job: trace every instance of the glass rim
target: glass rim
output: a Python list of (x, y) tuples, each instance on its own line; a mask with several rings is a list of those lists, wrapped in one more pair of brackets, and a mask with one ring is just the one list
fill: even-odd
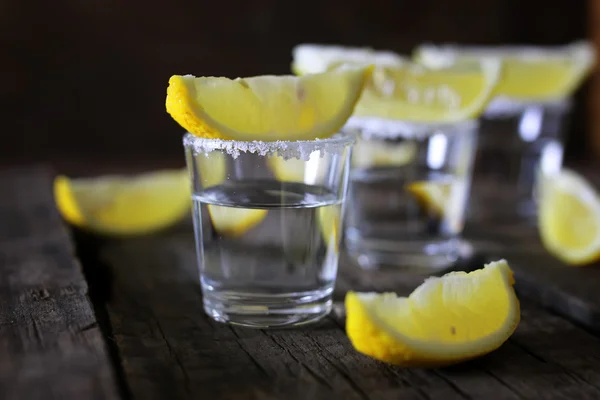
[(531, 107), (543, 107), (558, 112), (567, 112), (571, 110), (573, 106), (573, 99), (570, 97), (566, 97), (543, 100), (526, 100), (499, 95), (493, 98), (488, 104), (482, 115), (486, 117), (492, 117), (514, 116), (521, 113)]
[(360, 136), (377, 139), (413, 138), (418, 139), (428, 137), (440, 132), (445, 133), (475, 131), (479, 126), (479, 120), (474, 118), (450, 122), (434, 122), (436, 123), (409, 121), (377, 117), (352, 116), (344, 127), (345, 130), (356, 130)]
[(327, 138), (307, 140), (293, 140), (285, 141), (281, 140), (273, 141), (242, 141), (236, 140), (199, 137), (187, 131), (183, 136), (183, 144), (185, 149), (191, 149), (196, 153), (208, 153), (214, 151), (225, 151), (235, 158), (242, 153), (252, 153), (262, 156), (271, 156), (275, 155), (280, 156), (286, 159), (293, 158), (307, 159), (313, 152), (318, 151), (329, 153), (339, 153), (356, 142), (356, 135), (352, 132), (342, 130), (338, 130), (335, 134)]

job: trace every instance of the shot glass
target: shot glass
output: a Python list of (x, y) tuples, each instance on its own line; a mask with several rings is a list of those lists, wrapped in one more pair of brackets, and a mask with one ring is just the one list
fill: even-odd
[(495, 224), (513, 223), (517, 221), (535, 222), (536, 212), (536, 178), (538, 171), (548, 174), (557, 173), (562, 166), (563, 152), (563, 143), (567, 130), (571, 108), (571, 101), (567, 99), (543, 103), (526, 103), (504, 98), (497, 98), (490, 103), (480, 120), (478, 147), (474, 164), (473, 185), (467, 219), (482, 223), (489, 223), (491, 228)]
[(368, 118), (352, 117), (346, 127), (358, 133), (358, 141), (353, 150), (348, 205), (345, 228), (345, 245), (348, 252), (362, 268), (369, 269), (387, 267), (430, 273), (451, 267), (460, 258), (462, 246), (460, 238), (463, 226), (471, 179), (471, 172), (477, 136), (477, 122), (471, 120), (449, 124), (418, 124)]
[(192, 189), (194, 226), (198, 262), (205, 312), (217, 321), (258, 328), (294, 326), (316, 321), (331, 312), (332, 294), (337, 274), (341, 225), (348, 182), (350, 153), (355, 137), (351, 134), (339, 133), (330, 138), (312, 141), (243, 142), (200, 138), (187, 133), (183, 141)]

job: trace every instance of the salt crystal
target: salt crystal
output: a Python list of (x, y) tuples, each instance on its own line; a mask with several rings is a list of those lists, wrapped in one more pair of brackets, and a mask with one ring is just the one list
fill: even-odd
[(353, 130), (359, 132), (361, 137), (365, 139), (390, 139), (392, 140), (400, 138), (418, 140), (422, 140), (436, 133), (441, 131), (445, 133), (457, 132), (475, 129), (478, 125), (477, 120), (467, 120), (458, 122), (442, 123), (420, 123), (374, 117), (351, 117), (347, 122), (344, 129), (349, 130)]
[(562, 99), (546, 101), (540, 101), (536, 102), (513, 99), (503, 96), (494, 98), (488, 105), (484, 113), (485, 118), (504, 118), (517, 116), (525, 111), (529, 106), (541, 106), (555, 112), (562, 112), (571, 108), (573, 102), (569, 99)]
[(322, 157), (325, 153), (332, 154), (341, 154), (349, 145), (354, 143), (355, 139), (355, 135), (350, 132), (338, 133), (329, 138), (301, 141), (240, 141), (230, 140), (201, 138), (189, 133), (185, 134), (183, 141), (185, 147), (191, 147), (195, 154), (205, 153), (206, 154), (216, 150), (224, 151), (235, 159), (242, 153), (253, 153), (263, 156), (279, 156), (287, 160), (293, 158), (308, 161), (312, 152), (319, 151)]

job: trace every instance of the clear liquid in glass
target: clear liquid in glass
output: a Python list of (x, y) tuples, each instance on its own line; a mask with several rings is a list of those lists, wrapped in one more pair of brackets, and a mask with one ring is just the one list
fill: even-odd
[(338, 266), (340, 221), (342, 202), (337, 195), (323, 187), (301, 183), (266, 180), (230, 181), (193, 194), (195, 227), (205, 311), (216, 320), (256, 327), (294, 325), (313, 321), (330, 312), (332, 302), (331, 298)]
[(429, 273), (449, 268), (459, 260), (462, 249), (460, 238), (463, 228), (465, 210), (470, 188), (471, 168), (476, 138), (474, 124), (463, 126), (421, 127), (421, 131), (400, 133), (394, 137), (371, 135), (358, 141), (353, 150), (347, 211), (345, 218), (345, 246), (350, 254), (363, 269), (390, 267)]
[(548, 175), (560, 171), (563, 159), (563, 138), (566, 132), (570, 107), (568, 102), (563, 101), (558, 103), (538, 104), (527, 104), (497, 103), (481, 117), (480, 130), (473, 174), (473, 182), (468, 219), (494, 227), (503, 224), (513, 224), (517, 221), (528, 221), (534, 225), (536, 221), (536, 178), (539, 168)]

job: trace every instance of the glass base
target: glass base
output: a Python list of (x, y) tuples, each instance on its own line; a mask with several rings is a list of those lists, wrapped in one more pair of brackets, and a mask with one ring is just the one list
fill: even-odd
[(282, 328), (299, 326), (316, 322), (328, 315), (332, 307), (332, 297), (333, 287), (329, 286), (320, 290), (301, 292), (269, 294), (216, 290), (211, 286), (203, 285), (203, 299), (205, 312), (216, 321), (252, 328)]
[(431, 274), (451, 269), (461, 257), (461, 241), (457, 239), (451, 239), (432, 241), (403, 241), (388, 239), (372, 239), (361, 238), (353, 240), (346, 239), (346, 248), (349, 255), (363, 269), (373, 269), (392, 268), (416, 273)]

